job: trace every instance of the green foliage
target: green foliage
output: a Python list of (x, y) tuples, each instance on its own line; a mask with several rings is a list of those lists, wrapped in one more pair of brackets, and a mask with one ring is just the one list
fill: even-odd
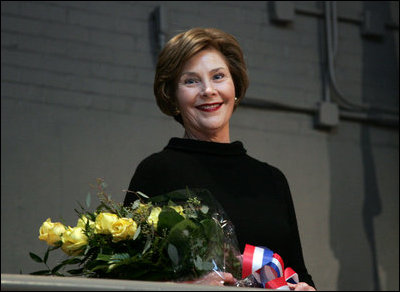
[[(80, 210), (75, 210), (80, 218), (85, 217), (94, 222), (98, 214), (105, 212), (115, 214), (120, 218), (130, 218), (136, 222), (137, 226), (136, 233), (128, 238), (114, 242), (113, 235), (97, 233), (94, 227), (88, 220), (84, 227), (84, 233), (88, 238), (87, 243), (80, 254), (69, 257), (51, 269), (47, 265), (49, 254), (62, 246), (62, 242), (53, 247), (47, 249), (43, 258), (33, 253), (29, 253), (30, 257), (35, 261), (46, 265), (47, 269), (31, 273), (33, 275), (50, 275), (65, 276), (64, 268), (73, 264), (79, 267), (65, 271), (71, 276), (80, 276), (102, 278), (147, 280), (188, 280), (193, 279), (213, 270), (216, 266), (222, 270), (227, 264), (236, 270), (241, 266), (233, 251), (237, 246), (227, 243), (220, 220), (223, 216), (222, 209), (207, 190), (195, 189), (191, 190), (187, 188), (150, 198), (141, 192), (133, 192), (138, 198), (131, 206), (125, 207), (111, 200), (111, 196), (106, 193), (104, 189), (106, 185), (103, 180), (97, 179), (97, 186), (91, 186), (96, 189), (100, 204), (92, 211), (87, 210), (91, 203), (91, 196), (89, 192), (85, 200), (86, 208), (80, 205)], [(158, 216), (157, 229), (147, 221), (154, 207), (160, 207), (161, 211)], [(180, 208), (184, 213), (179, 213), (173, 208)], [(229, 260), (225, 255), (230, 255)]]
[(169, 230), (184, 219), (184, 217), (177, 213), (174, 209), (168, 207), (168, 206), (164, 208), (163, 208), (161, 212), (158, 217), (158, 225), (157, 229), (159, 233), (160, 232), (164, 229)]

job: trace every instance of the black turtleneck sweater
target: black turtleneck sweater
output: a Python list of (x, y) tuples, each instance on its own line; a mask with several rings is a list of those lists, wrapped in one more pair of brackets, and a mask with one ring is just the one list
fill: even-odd
[[(242, 252), (246, 243), (257, 246), (265, 246), (277, 253), (281, 256), (286, 267), (291, 267), (298, 273), (300, 280), (315, 286), (305, 267), (293, 202), (287, 181), (283, 173), (278, 169), (268, 164), (257, 160), (247, 155), (242, 143), (238, 141), (230, 143), (219, 143), (177, 138), (172, 138), (162, 151), (151, 155), (143, 160), (138, 166), (129, 185), (129, 191), (140, 191), (150, 196), (160, 195), (177, 189), (192, 188), (204, 188), (209, 190), (220, 203), (234, 225), (238, 239), (239, 247)], [(127, 192), (123, 205), (129, 206), (137, 197)]]

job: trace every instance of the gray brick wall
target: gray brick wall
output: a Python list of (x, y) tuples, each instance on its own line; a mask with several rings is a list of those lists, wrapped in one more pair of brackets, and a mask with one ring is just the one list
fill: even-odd
[[(231, 124), (231, 139), (243, 141), (250, 155), (280, 168), (287, 176), (295, 203), (306, 264), (320, 290), (398, 290), (398, 126), (382, 126), (362, 122), (356, 117), (371, 118), (364, 112), (341, 112), (341, 118), (337, 127), (329, 131), (315, 128), (317, 105), (323, 100), (325, 55), (323, 1), (296, 1), (293, 22), (287, 26), (272, 23), (268, 1), (170, 1), (117, 1), (109, 2), (87, 1), (1, 1), (1, 184), (2, 248), (1, 273), (28, 273), (41, 268), (29, 259), (28, 252), (44, 253), (45, 245), (37, 239), (40, 224), (50, 216), (53, 221), (62, 220), (71, 225), (75, 224), (76, 201), (84, 201), (90, 183), (97, 177), (105, 177), (114, 199), (121, 200), (137, 164), (146, 156), (163, 148), (171, 136), (182, 136), (182, 127), (159, 111), (154, 101), (152, 85), (154, 76), (154, 42), (150, 20), (152, 11), (160, 5), (167, 9), (168, 36), (195, 26), (217, 27), (235, 35), (241, 44), (248, 64), (250, 85), (246, 98), (281, 103), (306, 109), (308, 114), (288, 109), (279, 111), (261, 107), (240, 106), (233, 116)], [(398, 83), (398, 2), (338, 1), (337, 5), (338, 23), (338, 47), (335, 63), (337, 84), (349, 101), (399, 109)], [(362, 37), (363, 14), (368, 5), (381, 13), (385, 22), (384, 36), (380, 39)], [(398, 115), (390, 114), (390, 119), (398, 120)]]

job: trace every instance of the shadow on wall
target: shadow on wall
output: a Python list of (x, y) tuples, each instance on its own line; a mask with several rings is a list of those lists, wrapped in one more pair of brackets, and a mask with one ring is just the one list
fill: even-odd
[[(371, 127), (362, 123), (360, 127), (360, 143), (361, 149), (356, 149), (352, 143), (337, 140), (332, 136), (329, 146), (331, 169), (330, 240), (332, 249), (339, 263), (339, 270), (337, 284), (337, 290), (380, 290), (385, 287), (394, 286), (389, 282), (391, 273), (390, 269), (391, 264), (381, 260), (379, 264), (387, 276), (387, 283), (383, 283), (379, 276), (378, 269), (378, 259), (379, 253), (376, 242), (376, 232), (373, 221), (382, 213), (381, 195), (378, 186), (378, 180), (371, 142)], [(363, 39), (362, 101), (377, 106), (377, 98), (381, 98), (380, 102), (384, 104), (391, 101), (384, 99), (398, 96), (398, 72), (394, 39), (385, 35), (385, 39)], [(390, 19), (390, 8), (388, 2), (372, 2), (364, 1), (364, 9), (382, 12), (385, 19)], [(397, 86), (391, 86), (371, 87), (370, 84), (388, 84), (388, 82)], [(386, 68), (382, 71), (378, 68)]]

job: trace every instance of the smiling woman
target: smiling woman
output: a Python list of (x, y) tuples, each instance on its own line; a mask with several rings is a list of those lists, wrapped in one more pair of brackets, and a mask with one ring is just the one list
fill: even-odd
[(229, 143), (229, 121), (233, 111), (235, 100), (235, 87), (227, 64), (223, 55), (218, 51), (212, 48), (201, 51), (192, 57), (186, 62), (179, 80), (176, 92), (177, 106), (182, 117), (185, 130), (185, 137), (207, 141), (212, 141)]
[[(305, 267), (293, 203), (288, 184), (283, 173), (275, 167), (250, 157), (240, 141), (230, 142), (229, 122), (233, 113), (245, 94), (249, 83), (242, 51), (236, 39), (231, 35), (217, 29), (209, 28), (194, 28), (176, 35), (166, 45), (159, 55), (154, 82), (154, 92), (157, 103), (162, 112), (172, 117), (184, 127), (183, 138), (173, 137), (162, 151), (153, 154), (143, 160), (138, 166), (131, 181), (124, 202), (125, 207), (131, 205), (135, 199), (132, 193), (138, 191), (155, 196), (175, 190), (189, 188), (207, 189), (223, 207), (235, 227), (241, 251), (247, 243), (271, 248), (282, 257), (286, 264), (295, 270), (302, 282), (290, 285), (290, 289), (303, 290), (314, 290), (314, 284)], [(215, 285), (240, 285), (228, 271), (223, 274), (210, 274), (191, 283)]]
[[(199, 94), (210, 94), (215, 95), (216, 88), (208, 86), (219, 84), (218, 80), (224, 84), (228, 81), (233, 83), (233, 88), (234, 92), (232, 96), (233, 106), (233, 111), (244, 96), (249, 84), (246, 65), (244, 61), (243, 53), (236, 39), (231, 35), (220, 30), (211, 28), (195, 28), (179, 34), (169, 40), (165, 47), (160, 54), (157, 65), (154, 83), (154, 92), (158, 106), (166, 114), (174, 117), (177, 121), (183, 125), (184, 121), (181, 112), (182, 109), (178, 101), (178, 92), (181, 87), (182, 82), (190, 88), (197, 88)], [(199, 65), (207, 62), (207, 67)], [(214, 63), (208, 64), (209, 59)], [(221, 103), (222, 99), (217, 102)], [(213, 81), (211, 85), (209, 81)]]

